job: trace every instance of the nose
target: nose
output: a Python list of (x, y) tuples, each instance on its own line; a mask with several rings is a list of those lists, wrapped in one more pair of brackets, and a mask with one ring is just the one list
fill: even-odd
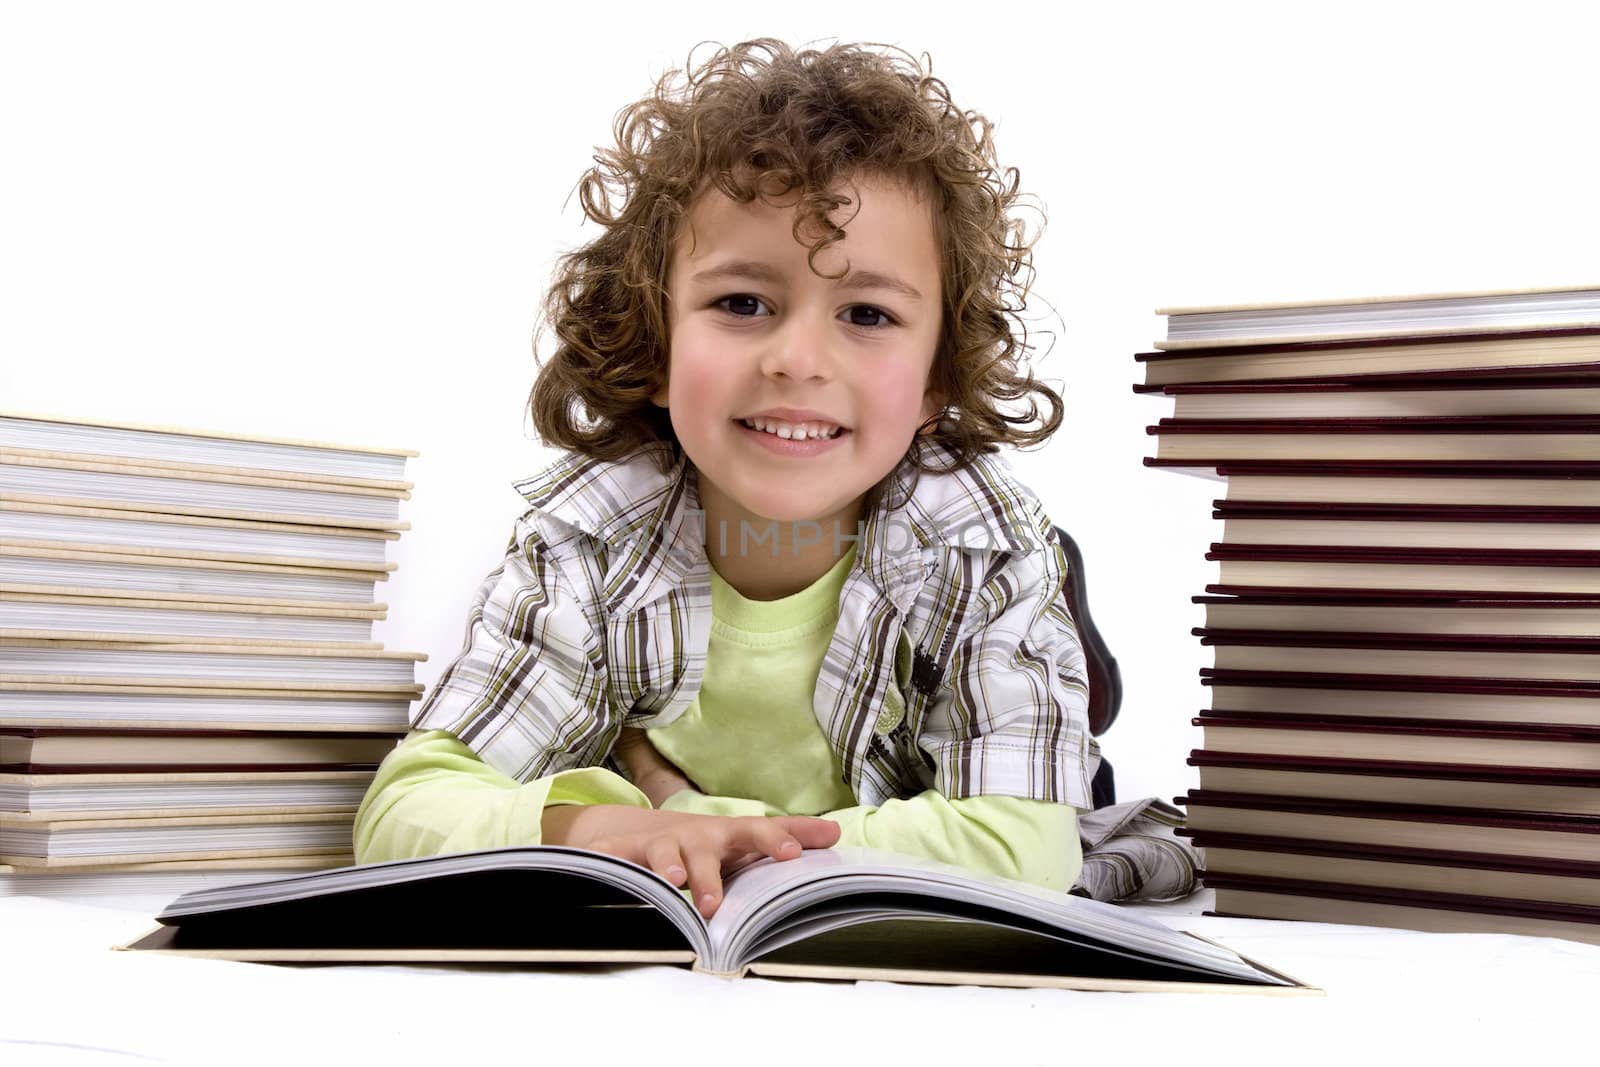
[(785, 377), (795, 381), (827, 380), (832, 377), (834, 356), (831, 325), (825, 312), (793, 312), (770, 334), (760, 360), (762, 375), (770, 377)]

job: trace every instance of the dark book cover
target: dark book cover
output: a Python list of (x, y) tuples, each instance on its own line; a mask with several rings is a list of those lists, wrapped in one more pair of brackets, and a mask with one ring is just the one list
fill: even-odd
[(1534, 742), (1600, 744), (1600, 726), (1561, 724), (1509, 724), (1471, 720), (1417, 719), (1380, 717), (1334, 716), (1286, 712), (1253, 712), (1222, 710), (1208, 710), (1191, 719), (1192, 725), (1252, 729), (1319, 731), (1347, 734), (1380, 734), (1438, 738), (1471, 738)]
[(1355, 378), (1204, 383), (1177, 383), (1162, 385), (1135, 384), (1134, 392), (1176, 397), (1186, 395), (1250, 395), (1296, 393), (1317, 394), (1353, 394), (1420, 391), (1437, 392), (1470, 390), (1479, 391), (1600, 389), (1600, 369), (1588, 364), (1568, 364), (1545, 367), (1493, 368), (1434, 371), (1412, 371)]
[(1400, 564), (1423, 565), (1502, 566), (1600, 568), (1600, 546), (1594, 551), (1568, 550), (1475, 549), (1440, 547), (1391, 548), (1379, 546), (1301, 545), (1212, 543), (1205, 559), (1213, 561), (1231, 561)]
[(1219, 462), (1221, 475), (1240, 475), (1376, 478), (1413, 478), (1518, 479), (1592, 481), (1597, 479), (1571, 467), (1595, 467), (1600, 465), (1583, 463), (1554, 464), (1526, 461), (1346, 460), (1312, 460), (1296, 459), (1276, 460), (1232, 459)]
[(1348, 338), (1185, 347), (1180, 350), (1162, 350), (1139, 352), (1134, 357), (1137, 362), (1154, 362), (1203, 359), (1210, 357), (1262, 353), (1286, 353), (1457, 344), (1479, 341), (1496, 342), (1526, 339), (1539, 340), (1561, 337), (1586, 336), (1600, 338), (1600, 327), (1592, 326), (1562, 327), (1499, 331), (1466, 331), (1450, 333), (1435, 332), (1377, 337)]
[(1284, 838), (1259, 835), (1180, 829), (1175, 833), (1190, 839), (1198, 848), (1231, 849), (1354, 860), (1390, 862), (1561, 877), (1600, 879), (1600, 863), (1548, 858), (1533, 858), (1496, 853), (1462, 852), (1446, 850), (1407, 848), (1375, 844), (1353, 844), (1323, 840)]
[(0, 726), (0, 735), (27, 738), (78, 737), (115, 737), (132, 735), (142, 738), (214, 738), (245, 739), (250, 738), (340, 740), (389, 739), (405, 737), (407, 729), (349, 731), (290, 729), (285, 730), (145, 727), (130, 725), (111, 727)]
[[(1317, 798), (1307, 798), (1195, 789), (1182, 798), (1186, 806), (1199, 805), (1386, 820), (1480, 826), (1528, 831), (1591, 834), (1597, 835), (1596, 848), (1600, 849), (1600, 816), (1464, 808), (1433, 805), (1380, 803)], [(1600, 851), (1596, 852), (1595, 868), (1600, 871)]]
[(1222, 583), (1205, 585), (1207, 592), (1230, 598), (1249, 598), (1260, 601), (1298, 602), (1303, 599), (1324, 596), (1346, 603), (1366, 601), (1380, 604), (1403, 601), (1410, 606), (1469, 605), (1480, 602), (1485, 606), (1511, 607), (1518, 606), (1592, 606), (1600, 603), (1600, 596), (1562, 591), (1549, 592), (1476, 590), (1420, 589), (1399, 591), (1377, 588), (1258, 586)]
[(1400, 434), (1431, 435), (1492, 434), (1522, 436), (1549, 434), (1592, 435), (1600, 431), (1600, 417), (1567, 415), (1522, 415), (1490, 416), (1462, 415), (1458, 416), (1420, 416), (1254, 419), (1190, 419), (1164, 418), (1145, 428), (1147, 435), (1227, 434), (1232, 435), (1367, 435)]
[(1143, 464), (1148, 467), (1181, 469), (1202, 468), (1213, 470), (1221, 477), (1252, 475), (1301, 475), (1309, 477), (1347, 476), (1394, 477), (1516, 477), (1546, 480), (1569, 477), (1590, 480), (1600, 477), (1600, 461), (1518, 461), (1486, 462), (1479, 460), (1387, 460), (1366, 462), (1345, 460), (1206, 458), (1174, 458), (1144, 457)]
[(66, 763), (52, 764), (18, 763), (0, 764), (0, 773), (23, 774), (37, 776), (91, 774), (147, 774), (234, 773), (267, 774), (277, 772), (376, 772), (379, 763), (184, 763), (162, 762), (158, 763)]
[(1309, 501), (1234, 501), (1214, 500), (1212, 517), (1216, 519), (1259, 519), (1325, 521), (1384, 521), (1460, 523), (1600, 524), (1600, 507), (1578, 507), (1560, 508), (1480, 505), (1391, 504)]
[(1245, 686), (1261, 688), (1299, 688), (1396, 692), (1413, 692), (1600, 699), (1600, 682), (1488, 678), (1463, 678), (1456, 676), (1334, 673), (1247, 670), (1227, 668), (1200, 668), (1202, 686)]
[(1193, 749), (1186, 763), (1203, 769), (1208, 766), (1364, 777), (1404, 778), (1541, 786), (1600, 787), (1600, 770), (1460, 764), (1397, 760), (1378, 760), (1296, 755), (1292, 756)]
[(1506, 653), (1588, 654), (1600, 656), (1600, 637), (1479, 634), (1422, 634), (1391, 632), (1373, 632), (1260, 630), (1193, 627), (1190, 634), (1201, 638), (1201, 645), (1309, 648), (1354, 648), (1396, 651), (1444, 651)]
[[(1206, 872), (1202, 875), (1208, 887), (1234, 889), (1345, 901), (1350, 901), (1568, 922), (1600, 924), (1600, 907), (1518, 900), (1426, 891), (1379, 888), (1340, 883), (1330, 883)], [(1211, 914), (1224, 915), (1229, 913), (1219, 911)]]
[(1556, 609), (1588, 609), (1600, 607), (1600, 594), (1587, 596), (1555, 595), (1548, 599), (1509, 596), (1497, 598), (1483, 593), (1464, 594), (1451, 598), (1444, 594), (1431, 596), (1408, 590), (1376, 590), (1359, 591), (1308, 589), (1302, 592), (1290, 589), (1260, 589), (1249, 593), (1208, 595), (1200, 594), (1191, 596), (1191, 602), (1197, 604), (1234, 604), (1258, 606), (1307, 606), (1398, 608), (1450, 608), (1464, 611), (1519, 608)]

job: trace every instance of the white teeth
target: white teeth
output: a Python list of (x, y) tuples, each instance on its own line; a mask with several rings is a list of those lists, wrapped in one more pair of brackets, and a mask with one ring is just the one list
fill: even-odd
[(784, 439), (830, 439), (837, 436), (841, 431), (840, 427), (822, 423), (810, 423), (790, 424), (759, 418), (742, 420), (743, 424), (753, 429), (772, 434)]

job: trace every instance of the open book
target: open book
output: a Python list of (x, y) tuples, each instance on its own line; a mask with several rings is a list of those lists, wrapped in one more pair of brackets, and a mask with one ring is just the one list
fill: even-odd
[(604, 854), (553, 845), (469, 852), (346, 868), (183, 894), (156, 917), (164, 925), (126, 948), (265, 962), (310, 961), (616, 963), (675, 963), (716, 974), (1127, 990), (1180, 989), (1304, 992), (1310, 988), (1214, 944), (1099, 902), (892, 852), (855, 848), (809, 850), (793, 861), (763, 860), (726, 878), (723, 903), (708, 923), (672, 884), (644, 867)]

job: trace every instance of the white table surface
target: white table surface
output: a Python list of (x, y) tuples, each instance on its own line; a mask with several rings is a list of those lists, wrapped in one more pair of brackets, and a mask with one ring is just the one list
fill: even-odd
[(519, 1063), (697, 1065), (793, 1063), (970, 1064), (1192, 1064), (1420, 1064), (1600, 1062), (1593, 1018), (1600, 1006), (1600, 947), (1556, 940), (1485, 934), (1432, 934), (1372, 928), (1203, 917), (1208, 893), (1177, 904), (1138, 908), (1161, 922), (1194, 930), (1327, 991), (1320, 997), (1201, 994), (1131, 994), (759, 979), (725, 980), (663, 965), (569, 973), (428, 966), (283, 967), (109, 951), (149, 930), (165, 897), (0, 897), (0, 1063), (7, 1067), (66, 1064), (269, 1063), (293, 1067), (322, 1062), (470, 1064)]

